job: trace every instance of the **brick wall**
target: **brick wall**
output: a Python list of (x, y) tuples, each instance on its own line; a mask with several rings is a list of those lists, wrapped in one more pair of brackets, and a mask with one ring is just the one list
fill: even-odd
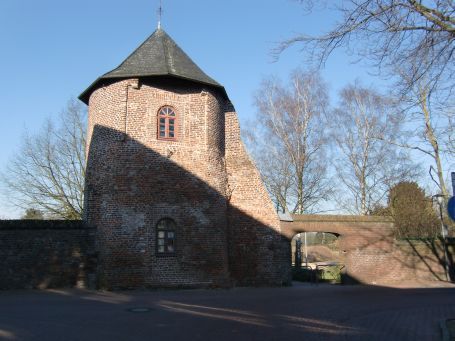
[[(446, 277), (444, 265), (445, 264), (444, 251), (441, 241), (437, 240), (396, 240), (394, 243), (394, 251), (382, 256), (383, 260), (382, 264), (379, 264), (376, 270), (376, 283), (399, 283), (407, 281), (445, 281)], [(448, 247), (449, 271), (453, 282), (455, 273), (453, 258), (455, 254), (455, 244), (449, 243)]]
[(0, 289), (42, 288), (69, 287), (83, 287), (92, 286), (94, 272), (96, 265), (96, 256), (94, 247), (95, 231), (83, 225), (81, 221), (36, 221), (26, 220), (0, 221)]
[[(138, 80), (130, 79), (107, 85), (96, 90), (90, 98), (89, 117), (89, 145), (87, 179), (87, 220), (98, 228), (99, 270), (99, 286), (111, 288), (154, 287), (230, 286), (230, 281), (228, 272), (226, 202), (225, 194), (227, 181), (224, 158), (224, 116), (221, 109), (224, 100), (215, 92), (187, 82), (143, 80), (138, 85)], [(176, 253), (171, 256), (163, 256), (156, 253), (156, 225), (161, 218), (172, 218), (176, 224)], [(172, 106), (177, 114), (177, 141), (165, 141), (157, 139), (157, 112), (164, 105)]]
[[(89, 101), (89, 115), (86, 193), (86, 218), (90, 224), (98, 228), (99, 271), (98, 276), (100, 286), (110, 288), (149, 287), (256, 285), (280, 285), (289, 281), (290, 271), (288, 264), (289, 243), (281, 236), (279, 221), (257, 170), (245, 151), (240, 139), (240, 130), (236, 116), (226, 98), (215, 90), (183, 80), (156, 78), (152, 79), (129, 79), (105, 84), (93, 92)], [(158, 255), (156, 248), (156, 225), (161, 218), (172, 218), (176, 224), (176, 253), (170, 256)], [(177, 141), (164, 141), (157, 138), (157, 113), (163, 105), (172, 106), (177, 114)]]
[[(405, 281), (418, 281), (445, 280), (445, 274), (443, 264), (443, 251), (440, 242), (397, 241), (394, 237), (394, 226), (390, 218), (384, 217), (358, 216), (348, 216), (294, 215), (294, 222), (281, 222), (283, 232), (290, 240), (297, 232), (331, 232), (339, 235), (338, 242), (339, 252), (336, 258), (345, 265), (344, 274), (347, 279), (367, 284), (395, 284)], [(449, 248), (449, 258), (452, 259), (455, 249), (453, 245)]]
[(286, 238), (282, 236), (279, 219), (258, 171), (245, 149), (240, 137), (240, 129), (236, 113), (229, 110), (226, 114), (226, 167), (229, 181), (228, 186), (229, 210), (228, 214), (229, 224), (229, 243), (230, 269), (233, 279), (240, 285), (280, 285), (290, 283), (290, 244)]

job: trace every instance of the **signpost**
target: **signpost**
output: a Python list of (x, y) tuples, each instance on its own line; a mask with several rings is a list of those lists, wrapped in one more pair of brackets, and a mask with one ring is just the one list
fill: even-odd
[(447, 207), (449, 217), (454, 221), (455, 221), (455, 172), (451, 172), (452, 186), (452, 192), (453, 196), (449, 199)]
[(449, 217), (454, 221), (455, 221), (455, 196), (453, 196), (449, 199), (447, 207)]

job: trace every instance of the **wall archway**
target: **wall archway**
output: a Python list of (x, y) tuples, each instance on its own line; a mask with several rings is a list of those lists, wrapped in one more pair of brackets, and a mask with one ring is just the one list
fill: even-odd
[(293, 221), (281, 221), (282, 233), (290, 240), (297, 234), (303, 232), (327, 232), (339, 235), (339, 240), (340, 260), (345, 266), (345, 277), (354, 281), (365, 283), (375, 283), (381, 280), (387, 273), (387, 260), (394, 249), (394, 236), (393, 238), (394, 227), (392, 219), (388, 217), (364, 216), (320, 215), (292, 215)]

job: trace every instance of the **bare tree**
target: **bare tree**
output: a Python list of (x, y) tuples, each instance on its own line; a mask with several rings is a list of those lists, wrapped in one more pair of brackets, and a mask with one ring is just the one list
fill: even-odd
[[(311, 60), (323, 65), (334, 50), (343, 47), (353, 54), (371, 61), (382, 70), (388, 71), (389, 75), (394, 75), (395, 66), (406, 64), (410, 58), (421, 61), (414, 69), (410, 77), (414, 83), (425, 76), (432, 89), (443, 83), (452, 88), (455, 69), (455, 6), (453, 0), (431, 0), (427, 1), (417, 0), (342, 0), (332, 7), (334, 12), (339, 14), (339, 21), (332, 26), (326, 33), (319, 36), (299, 35), (281, 43), (276, 50), (277, 55), (292, 45), (298, 44)], [(315, 9), (312, 0), (296, 0), (304, 5), (305, 9), (310, 11)]]
[(57, 125), (49, 119), (37, 135), (26, 134), (20, 150), (10, 161), (2, 177), (12, 203), (24, 209), (32, 208), (41, 211), (47, 216), (59, 219), (81, 219), (83, 200), (85, 169), (86, 113), (85, 108), (77, 101), (70, 101), (60, 116), (60, 120)]
[[(452, 112), (448, 115), (447, 136), (447, 147), (449, 155), (453, 157), (455, 156), (455, 111), (450, 111)], [(455, 192), (451, 194), (455, 195)]]
[(347, 85), (340, 93), (341, 100), (339, 106), (329, 118), (328, 122), (335, 145), (336, 156), (334, 162), (338, 178), (348, 194), (347, 198), (340, 195), (337, 200), (344, 209), (356, 214), (367, 215), (385, 199), (390, 188), (397, 182), (414, 177), (417, 173), (417, 168), (410, 161), (409, 155), (395, 146), (377, 138), (379, 136), (392, 140), (401, 135), (402, 128), (400, 115), (397, 115), (397, 108), (392, 100), (369, 88), (358, 85)]
[(261, 172), (261, 175), (275, 205), (277, 210), (284, 211), (286, 208), (292, 192), (293, 178), (293, 173), (292, 164), (286, 152), (278, 145), (271, 145), (267, 143), (255, 143), (258, 141), (255, 141), (253, 150), (256, 163)]
[(316, 210), (320, 202), (327, 199), (330, 189), (327, 179), (327, 160), (325, 156), (327, 147), (326, 135), (323, 124), (323, 115), (327, 109), (328, 101), (326, 86), (317, 73), (305, 73), (298, 70), (291, 73), (289, 85), (283, 86), (277, 79), (268, 79), (263, 82), (255, 97), (258, 111), (255, 134), (256, 138), (256, 147), (253, 152), (258, 163), (259, 168), (269, 190), (278, 206), (292, 205), (292, 212), (302, 214)]
[[(409, 134), (397, 144), (421, 152), (432, 160), (430, 173), (441, 194), (447, 195), (443, 161), (454, 155), (454, 103), (453, 96), (455, 73), (455, 5), (453, 0), (341, 0), (332, 8), (339, 16), (339, 20), (325, 33), (318, 36), (300, 35), (283, 42), (277, 49), (277, 54), (292, 45), (298, 44), (310, 61), (323, 65), (335, 49), (344, 48), (359, 59), (371, 61), (380, 73), (398, 81), (393, 89), (409, 103), (407, 110)], [(316, 2), (310, 0), (297, 0), (309, 11), (316, 10)]]
[[(437, 95), (431, 91), (431, 83), (424, 78), (414, 82), (409, 74), (409, 64), (397, 69), (403, 83), (407, 84), (410, 90), (402, 99), (408, 103), (405, 117), (407, 121), (408, 133), (401, 135), (401, 138), (388, 140), (391, 143), (408, 149), (417, 151), (428, 158), (430, 164), (428, 169), (430, 176), (437, 188), (437, 191), (441, 194), (448, 200), (448, 191), (446, 183), (445, 174), (444, 159), (450, 158), (454, 153), (453, 144), (453, 111), (450, 110), (450, 106), (441, 105), (437, 100)], [(447, 104), (449, 101), (443, 101)]]

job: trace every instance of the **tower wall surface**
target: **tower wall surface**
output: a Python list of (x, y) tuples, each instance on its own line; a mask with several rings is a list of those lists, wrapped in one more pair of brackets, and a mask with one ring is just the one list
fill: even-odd
[[(98, 273), (99, 285), (107, 287), (225, 286), (229, 285), (226, 207), (226, 190), (227, 180), (224, 158), (224, 116), (221, 109), (224, 105), (217, 94), (197, 86), (161, 80), (158, 85), (153, 81), (130, 79), (112, 83), (97, 89), (90, 96), (89, 113), (86, 197), (86, 220), (98, 228), (99, 269)], [(171, 218), (176, 223), (175, 240), (175, 255), (157, 254), (156, 225), (162, 218)], [(157, 138), (157, 113), (163, 105), (171, 106), (177, 114), (176, 141), (164, 141)]]

